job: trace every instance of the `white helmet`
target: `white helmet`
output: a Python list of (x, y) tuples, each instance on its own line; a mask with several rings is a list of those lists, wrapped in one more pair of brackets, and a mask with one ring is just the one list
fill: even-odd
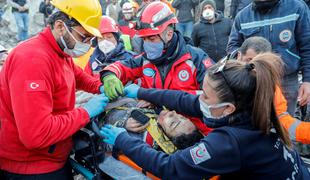
[(133, 13), (134, 12), (134, 8), (132, 4), (129, 2), (127, 2), (123, 4), (122, 8), (122, 12), (123, 14), (126, 13)]

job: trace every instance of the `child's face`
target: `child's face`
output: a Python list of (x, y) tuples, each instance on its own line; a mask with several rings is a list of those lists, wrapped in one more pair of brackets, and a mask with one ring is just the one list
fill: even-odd
[(158, 117), (158, 122), (167, 135), (167, 136), (171, 137), (175, 137), (180, 135), (183, 134), (189, 134), (193, 132), (196, 128), (194, 124), (187, 118), (181, 115), (176, 113), (175, 111), (172, 111), (162, 110)]

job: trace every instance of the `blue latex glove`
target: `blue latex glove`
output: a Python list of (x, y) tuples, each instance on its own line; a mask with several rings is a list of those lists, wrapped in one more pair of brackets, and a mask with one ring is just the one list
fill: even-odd
[(104, 125), (101, 130), (100, 132), (105, 138), (104, 137), (103, 141), (108, 144), (115, 145), (116, 138), (117, 138), (120, 133), (121, 135), (121, 133), (126, 131), (126, 129), (122, 128), (115, 127), (111, 125)]
[(137, 98), (139, 88), (141, 87), (135, 84), (131, 84), (127, 86), (124, 88), (124, 93), (126, 97), (133, 98)]
[(96, 96), (95, 96), (88, 101), (83, 107), (88, 113), (90, 117), (91, 118), (92, 118), (98, 115), (103, 112), (106, 106), (109, 101), (109, 100), (104, 93)]
[(99, 89), (100, 93), (103, 94), (105, 93), (104, 88), (104, 86), (102, 84)]

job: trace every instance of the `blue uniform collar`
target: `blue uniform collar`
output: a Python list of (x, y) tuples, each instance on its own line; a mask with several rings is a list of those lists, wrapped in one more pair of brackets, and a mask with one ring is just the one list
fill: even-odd
[(209, 118), (203, 117), (203, 121), (208, 127), (213, 128), (217, 128), (225, 126), (230, 126), (241, 127), (250, 128), (251, 126), (251, 116), (249, 112), (245, 111), (241, 112), (236, 112), (231, 115), (219, 119)]

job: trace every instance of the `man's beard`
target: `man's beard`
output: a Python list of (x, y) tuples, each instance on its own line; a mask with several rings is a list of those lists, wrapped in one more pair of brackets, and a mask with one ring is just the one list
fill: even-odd
[[(63, 38), (65, 42), (68, 49), (73, 49), (74, 47), (74, 43), (72, 43), (72, 39), (71, 41), (70, 36), (68, 32), (67, 31), (65, 35), (63, 35)], [(60, 36), (56, 41), (61, 49), (64, 50), (65, 46), (64, 48), (64, 45), (60, 39)]]

